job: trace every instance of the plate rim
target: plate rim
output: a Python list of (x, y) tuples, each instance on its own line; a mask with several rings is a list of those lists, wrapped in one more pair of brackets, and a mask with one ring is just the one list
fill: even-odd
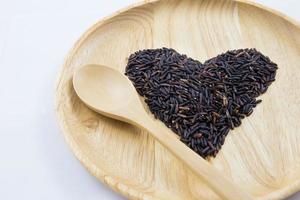
[[(154, 196), (138, 191), (126, 184), (121, 182), (115, 178), (107, 174), (104, 169), (98, 168), (80, 149), (74, 140), (71, 136), (68, 126), (66, 125), (65, 118), (63, 114), (60, 110), (60, 103), (62, 98), (62, 94), (63, 86), (61, 83), (65, 71), (71, 60), (85, 40), (96, 30), (108, 20), (131, 9), (142, 6), (148, 4), (158, 2), (163, 0), (144, 0), (130, 5), (118, 10), (113, 13), (106, 16), (100, 19), (90, 27), (76, 40), (74, 44), (71, 48), (67, 53), (64, 60), (62, 65), (59, 66), (59, 70), (55, 84), (54, 101), (54, 107), (56, 118), (58, 122), (60, 130), (64, 136), (66, 142), (75, 156), (80, 162), (89, 172), (93, 176), (94, 176), (103, 183), (113, 190), (127, 198), (131, 199), (146, 200), (153, 199), (157, 199)], [(300, 190), (300, 179), (293, 183), (265, 195), (255, 198), (258, 199), (265, 200), (279, 198), (285, 198), (295, 193)], [(275, 15), (294, 25), (295, 26), (300, 29), (300, 22), (288, 16), (280, 11), (274, 9), (259, 3), (255, 2), (251, 0), (227, 0), (235, 2), (253, 6), (257, 8), (262, 9)]]

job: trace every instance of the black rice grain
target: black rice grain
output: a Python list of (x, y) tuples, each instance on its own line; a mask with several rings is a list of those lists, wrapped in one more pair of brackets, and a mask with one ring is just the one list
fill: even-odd
[(252, 114), (254, 108), (262, 100), (255, 100), (258, 96), (266, 92), (271, 83), (275, 80), (277, 65), (261, 53), (254, 49), (241, 49), (229, 51), (218, 56), (208, 60), (203, 64), (198, 61), (181, 54), (172, 49), (164, 48), (159, 49), (151, 49), (139, 51), (131, 55), (129, 58), (125, 73), (133, 83), (138, 93), (143, 96), (151, 112), (167, 126), (180, 136), (181, 141), (204, 158), (211, 156), (215, 157), (223, 144), (226, 136), (230, 130), (240, 125), (243, 118)]

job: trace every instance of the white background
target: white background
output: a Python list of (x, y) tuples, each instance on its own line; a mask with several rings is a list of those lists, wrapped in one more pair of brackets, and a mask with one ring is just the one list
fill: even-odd
[[(73, 44), (86, 29), (103, 17), (117, 10), (137, 1), (138, 0), (50, 0), (25, 0), (0, 0), (0, 113), (0, 135), (0, 199), (7, 200), (17, 200), (21, 199), (30, 200), (97, 200), (101, 199), (114, 200), (125, 199), (99, 182), (85, 170), (75, 158), (66, 144), (57, 124), (54, 112), (54, 95), (55, 81), (66, 54)], [(279, 10), (300, 21), (300, 4), (298, 0), (258, 0), (256, 1)], [(300, 199), (300, 193), (289, 199), (292, 200)]]

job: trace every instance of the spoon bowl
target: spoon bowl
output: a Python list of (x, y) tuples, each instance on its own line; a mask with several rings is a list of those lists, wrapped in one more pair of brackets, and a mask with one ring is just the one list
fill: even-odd
[(87, 104), (91, 108), (96, 111), (102, 113), (113, 113), (125, 107), (136, 97), (134, 89), (127, 78), (123, 75), (112, 68), (96, 65), (87, 65), (82, 67), (75, 71), (73, 81), (73, 85), (76, 92), (83, 102)]

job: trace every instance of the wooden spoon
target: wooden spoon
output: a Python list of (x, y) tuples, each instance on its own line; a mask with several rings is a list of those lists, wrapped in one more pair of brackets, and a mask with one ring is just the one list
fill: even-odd
[(142, 104), (135, 89), (127, 77), (121, 73), (109, 67), (98, 65), (86, 65), (76, 70), (73, 77), (73, 82), (74, 88), (80, 99), (90, 108), (108, 117), (127, 122), (147, 131), (163, 145), (171, 151), (175, 156), (181, 160), (196, 174), (219, 195), (224, 199), (233, 200), (249, 200), (253, 198), (239, 187), (225, 177), (221, 172), (217, 170), (201, 157), (194, 152), (178, 139), (177, 139), (172, 131), (160, 122), (156, 120), (147, 113)]

